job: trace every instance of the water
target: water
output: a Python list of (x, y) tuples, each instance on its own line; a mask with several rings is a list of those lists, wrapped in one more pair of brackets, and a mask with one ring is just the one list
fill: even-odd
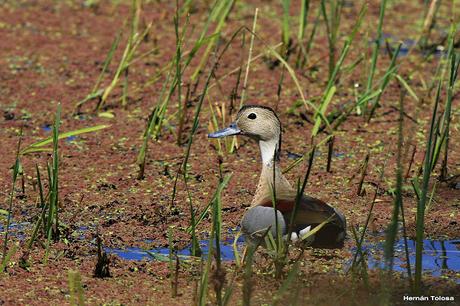
[[(114, 254), (125, 260), (135, 260), (154, 259), (153, 255), (159, 255), (159, 258), (169, 255), (169, 247), (164, 247), (154, 248), (149, 250), (145, 250), (137, 247), (129, 247), (123, 249), (109, 248), (105, 248), (105, 251), (110, 254)], [(230, 238), (225, 240), (221, 241), (220, 245), (221, 253), (221, 259), (225, 261), (230, 261), (235, 260), (235, 256), (233, 246), (234, 239)], [(209, 250), (210, 245), (209, 240), (200, 240), (199, 244), (204, 257), (207, 257)], [(186, 257), (191, 256), (191, 244), (185, 248), (176, 252), (179, 257)], [(241, 252), (242, 248), (244, 244), (244, 239), (240, 237), (237, 241), (237, 246), (238, 252)]]
[[(18, 223), (12, 222), (9, 226), (9, 237), (14, 237), (20, 240), (22, 240), (26, 239), (26, 232), (31, 223), (28, 222)], [(0, 235), (4, 236), (6, 231), (6, 222), (5, 220), (5, 224), (0, 223)]]
[[(424, 239), (424, 250), (422, 255), (423, 271), (436, 277), (438, 277), (448, 274), (453, 277), (456, 282), (460, 284), (460, 238), (449, 240), (438, 240)], [(128, 247), (123, 249), (111, 248), (104, 248), (107, 253), (114, 254), (125, 260), (165, 260), (169, 254), (169, 247), (164, 247), (154, 248), (149, 250), (145, 250), (138, 247)], [(377, 241), (366, 241), (363, 245), (363, 251), (367, 253), (367, 264), (370, 269), (383, 269), (383, 254), (385, 245), (384, 238)], [(394, 271), (407, 273), (404, 240), (400, 239), (395, 245)], [(235, 260), (235, 256), (233, 246), (235, 231), (229, 230), (227, 239), (221, 241), (220, 245), (221, 251), (221, 259), (225, 261), (231, 261)], [(19, 223), (12, 222), (10, 226), (10, 236), (22, 240), (26, 239), (26, 232), (31, 225), (29, 222)], [(413, 274), (415, 263), (415, 240), (408, 239), (409, 258)], [(199, 242), (204, 257), (206, 258), (209, 253), (209, 239), (204, 239)], [(177, 255), (184, 259), (191, 255), (191, 245), (181, 250), (177, 251)], [(84, 233), (91, 227), (81, 226), (76, 231), (78, 239), (82, 240), (86, 239)], [(244, 243), (243, 237), (239, 237), (236, 243), (238, 252), (241, 253)], [(5, 235), (5, 229), (0, 222), (0, 235)], [(350, 266), (351, 260), (347, 257), (345, 265)], [(153, 243), (153, 240), (146, 240), (145, 243)], [(356, 253), (356, 248), (353, 248), (352, 253)]]
[[(401, 43), (400, 53), (399, 51), (398, 57), (402, 57), (407, 56), (412, 48), (416, 47), (417, 41), (413, 39), (401, 39), (394, 35), (387, 33), (382, 33), (382, 37), (380, 41), (380, 45), (382, 50), (386, 53), (388, 52), (386, 46), (386, 42), (387, 40), (393, 52), (395, 50), (400, 41)], [(423, 50), (421, 53), (424, 55), (429, 55), (431, 52), (435, 57), (440, 57), (446, 55), (447, 53), (442, 46), (438, 46), (432, 51), (427, 50)], [(375, 41), (371, 41), (372, 44)], [(419, 52), (421, 51), (416, 50)]]
[[(451, 274), (453, 272), (458, 273), (453, 279), (460, 284), (460, 239), (448, 240), (436, 240), (424, 239), (424, 249), (422, 256), (423, 272), (439, 277), (447, 273)], [(384, 266), (383, 261), (384, 241), (374, 242), (375, 243), (368, 242), (363, 245), (363, 251), (368, 253), (367, 265), (370, 269), (383, 268)], [(400, 239), (395, 245), (394, 271), (407, 273), (407, 267), (404, 240)], [(412, 274), (415, 270), (415, 251), (416, 249), (415, 240), (408, 239), (408, 248), (409, 258)]]
[(52, 130), (52, 126), (48, 124), (46, 124), (42, 126), (42, 130), (46, 132), (51, 132)]
[[(460, 284), (460, 239), (448, 240), (432, 240), (426, 239), (424, 242), (424, 250), (422, 255), (423, 267), (423, 272), (438, 277), (448, 273), (452, 276), (452, 272), (457, 273), (453, 280)], [(130, 247), (123, 249), (105, 248), (106, 252), (116, 255), (125, 260), (159, 260), (166, 259), (169, 253), (169, 247), (163, 247), (146, 250), (136, 247)], [(367, 259), (367, 264), (370, 269), (384, 268), (383, 263), (384, 241), (368, 242), (363, 244), (363, 250), (368, 254)], [(394, 271), (405, 273), (407, 272), (405, 251), (403, 238), (395, 243)], [(221, 259), (225, 261), (230, 261), (235, 260), (232, 237), (221, 242)], [(415, 264), (415, 240), (408, 239), (409, 258), (413, 273)], [(209, 252), (209, 240), (200, 240), (200, 246), (205, 258)], [(180, 257), (184, 258), (191, 256), (190, 245), (176, 253)], [(238, 251), (241, 252), (244, 243), (244, 239), (240, 237), (237, 242)], [(351, 260), (346, 258), (346, 265), (350, 266)], [(351, 251), (356, 252), (356, 248)], [(157, 257), (151, 255), (159, 255)]]

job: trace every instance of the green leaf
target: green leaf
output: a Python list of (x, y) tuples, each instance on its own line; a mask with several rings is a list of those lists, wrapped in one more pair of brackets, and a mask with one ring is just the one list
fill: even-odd
[[(25, 155), (25, 154), (38, 152), (49, 151), (53, 149), (43, 148), (42, 147), (49, 144), (53, 142), (53, 137), (51, 136), (41, 141), (39, 141), (31, 144), (20, 151), (20, 155)], [(58, 139), (61, 139), (82, 134), (86, 133), (93, 132), (109, 127), (109, 125), (96, 125), (98, 126), (89, 127), (71, 131), (60, 134), (59, 133)]]
[(410, 95), (418, 102), (419, 102), (419, 98), (418, 97), (413, 90), (409, 85), (400, 75), (396, 74), (395, 75), (396, 77), (401, 84), (402, 85), (403, 85)]

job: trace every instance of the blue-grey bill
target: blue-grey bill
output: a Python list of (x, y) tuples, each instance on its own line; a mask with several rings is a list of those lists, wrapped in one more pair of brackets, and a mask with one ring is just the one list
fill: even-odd
[(241, 133), (241, 130), (238, 129), (235, 123), (232, 123), (230, 126), (221, 130), (217, 131), (213, 133), (208, 134), (208, 138), (221, 138), (226, 136), (237, 135)]

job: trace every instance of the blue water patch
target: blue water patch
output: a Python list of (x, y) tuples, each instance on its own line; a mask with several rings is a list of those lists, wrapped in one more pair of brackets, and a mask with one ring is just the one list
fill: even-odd
[[(460, 239), (448, 240), (434, 240), (426, 239), (423, 244), (422, 263), (424, 273), (428, 273), (438, 277), (448, 273), (454, 272), (458, 275), (453, 279), (458, 283), (460, 283), (460, 252)], [(385, 241), (374, 243), (368, 242), (363, 245), (363, 251), (367, 253), (367, 264), (370, 269), (378, 268), (383, 269), (384, 267), (383, 253), (385, 246)], [(393, 270), (398, 272), (407, 273), (407, 265), (404, 239), (401, 239), (395, 243), (395, 254)], [(415, 270), (415, 255), (416, 247), (415, 240), (407, 239), (409, 258), (412, 274)]]
[[(18, 223), (12, 222), (9, 226), (9, 235), (10, 237), (14, 237), (20, 240), (24, 240), (26, 237), (26, 231), (28, 228), (30, 224), (29, 222)], [(6, 229), (6, 221), (4, 226), (0, 224), (0, 235), (5, 235)]]
[[(168, 247), (163, 247), (155, 248), (148, 250), (143, 249), (138, 247), (129, 247), (124, 249), (110, 248), (104, 248), (105, 251), (110, 254), (114, 254), (120, 257), (125, 260), (134, 260), (155, 259), (155, 255), (164, 256), (168, 256), (170, 251)], [(233, 245), (234, 240), (229, 238), (225, 240), (221, 241), (220, 245), (221, 259), (225, 261), (230, 261), (235, 260), (235, 257)], [(199, 243), (202, 252), (202, 256), (206, 258), (209, 253), (209, 248), (210, 244), (209, 240), (201, 240)], [(174, 253), (181, 257), (186, 257), (191, 256), (191, 244), (185, 248)], [(241, 237), (239, 237), (236, 243), (237, 251), (240, 252), (244, 244), (244, 239)]]
[[(401, 39), (394, 35), (387, 33), (383, 33), (380, 42), (381, 50), (385, 53), (389, 53), (386, 46), (386, 42), (388, 42), (391, 50), (395, 52), (399, 43), (401, 43), (401, 47), (399, 52), (398, 57), (403, 57), (408, 55), (410, 50), (413, 49), (425, 56), (432, 55), (437, 57), (441, 57), (447, 55), (447, 51), (441, 46), (437, 46), (437, 47), (431, 50), (424, 50), (420, 51), (417, 47), (417, 41), (413, 39), (407, 38), (409, 39)], [(371, 40), (370, 43), (371, 44), (377, 41), (375, 40)]]
[(70, 136), (68, 137), (67, 137), (65, 141), (67, 142), (71, 142), (77, 139), (77, 136)]
[(287, 151), (287, 157), (290, 159), (297, 159), (302, 157), (303, 156), (302, 154), (298, 154), (293, 152)]

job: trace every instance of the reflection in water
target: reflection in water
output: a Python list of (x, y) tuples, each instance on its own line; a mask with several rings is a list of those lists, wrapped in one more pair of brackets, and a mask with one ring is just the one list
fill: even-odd
[[(424, 242), (424, 250), (422, 258), (423, 266), (424, 271), (434, 276), (440, 276), (447, 272), (455, 272), (460, 273), (460, 239), (443, 241), (426, 239)], [(106, 248), (106, 252), (114, 254), (126, 260), (132, 260), (155, 259), (160, 260), (169, 254), (169, 249), (165, 247), (146, 250), (134, 247), (122, 249), (114, 249)], [(384, 240), (376, 242), (368, 242), (363, 245), (363, 250), (367, 255), (367, 264), (370, 269), (383, 268)], [(404, 239), (400, 239), (395, 245), (394, 271), (407, 272), (406, 257), (404, 243)], [(228, 261), (234, 260), (233, 238), (229, 238), (221, 242), (221, 259)], [(408, 246), (410, 266), (414, 269), (415, 263), (415, 240), (408, 239)], [(204, 256), (207, 256), (209, 249), (209, 240), (200, 240), (200, 246)], [(182, 250), (177, 251), (177, 255), (183, 259), (191, 255), (190, 246)], [(241, 251), (245, 241), (240, 237), (237, 242), (238, 251)], [(460, 284), (460, 277), (457, 276), (456, 281)], [(351, 261), (347, 259), (348, 265)]]
[[(427, 273), (429, 273), (434, 276), (440, 276), (450, 271), (460, 273), (460, 239), (454, 240), (432, 240), (426, 239), (424, 242), (424, 249), (422, 257), (423, 270)], [(375, 243), (368, 243), (363, 246), (363, 251), (367, 252), (368, 256), (368, 268), (384, 268), (383, 256), (384, 246), (384, 241)], [(405, 250), (404, 239), (400, 239), (395, 245), (395, 250), (394, 271), (407, 272), (407, 267)], [(413, 272), (415, 268), (415, 255), (416, 247), (415, 240), (408, 239), (409, 260)], [(460, 277), (457, 277), (455, 282), (460, 283)]]
[[(157, 259), (169, 255), (169, 247), (164, 247), (156, 248), (149, 250), (144, 250), (140, 248), (136, 247), (131, 247), (123, 249), (117, 249), (105, 248), (105, 252), (115, 254), (123, 259), (130, 260)], [(229, 239), (221, 241), (220, 246), (221, 255), (221, 259), (227, 261), (234, 260), (235, 258), (233, 244), (233, 239), (229, 238)], [(191, 255), (191, 244), (190, 246), (174, 253), (180, 257), (185, 258)], [(201, 240), (199, 243), (204, 256), (206, 256), (209, 252), (209, 240)], [(239, 252), (241, 252), (244, 242), (243, 238), (239, 238), (237, 242), (237, 248)]]

